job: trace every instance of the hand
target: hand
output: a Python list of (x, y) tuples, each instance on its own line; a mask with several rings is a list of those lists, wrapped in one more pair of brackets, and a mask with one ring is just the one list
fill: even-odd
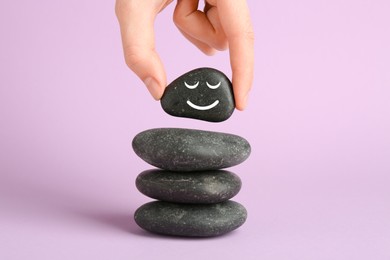
[[(246, 107), (248, 94), (251, 88), (253, 78), (254, 56), (254, 35), (246, 0), (206, 0), (206, 4), (203, 12), (198, 10), (199, 0), (178, 0), (174, 14), (174, 22), (185, 37), (207, 55), (213, 55), (215, 51), (229, 48), (232, 73), (232, 80), (235, 98), (236, 108), (242, 110)], [(126, 63), (145, 84), (152, 95), (156, 100), (160, 99), (167, 84), (166, 74), (162, 63), (155, 49), (153, 24), (156, 15), (174, 0), (116, 0), (116, 12), (120, 26)]]

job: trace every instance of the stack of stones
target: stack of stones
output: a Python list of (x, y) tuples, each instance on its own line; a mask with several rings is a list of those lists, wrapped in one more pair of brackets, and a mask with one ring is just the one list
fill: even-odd
[[(222, 169), (240, 164), (248, 158), (251, 150), (249, 143), (243, 138), (232, 134), (189, 129), (171, 128), (158, 128), (144, 131), (138, 134), (133, 140), (133, 149), (138, 156), (151, 165), (159, 168), (142, 172), (136, 179), (136, 185), (139, 191), (148, 197), (158, 200), (145, 204), (136, 210), (134, 217), (136, 222), (141, 228), (151, 232), (166, 235), (193, 237), (208, 237), (221, 235), (236, 229), (244, 223), (247, 217), (247, 211), (242, 205), (230, 200), (241, 190), (241, 180), (236, 174)], [(231, 82), (223, 73), (211, 68), (200, 68), (187, 73), (177, 79), (168, 86), (161, 101), (163, 109), (170, 115), (216, 122), (220, 122), (229, 118), (234, 110), (234, 100)]]

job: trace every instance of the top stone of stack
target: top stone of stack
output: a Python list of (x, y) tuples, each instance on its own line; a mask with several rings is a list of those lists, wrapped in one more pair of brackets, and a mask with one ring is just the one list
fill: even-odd
[(168, 85), (161, 100), (162, 107), (165, 112), (173, 116), (197, 119), (212, 122), (221, 122), (227, 120), (232, 114), (235, 107), (232, 84), (226, 75), (216, 69), (210, 68), (200, 68), (191, 71), (181, 76)]

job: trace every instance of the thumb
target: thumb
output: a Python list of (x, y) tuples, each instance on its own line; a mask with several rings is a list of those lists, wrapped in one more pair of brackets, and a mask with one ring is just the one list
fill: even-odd
[(135, 9), (132, 5), (120, 6), (116, 5), (116, 12), (120, 26), (124, 53), (126, 63), (131, 70), (143, 81), (151, 94), (156, 100), (160, 99), (164, 91), (166, 84), (166, 76), (164, 68), (160, 58), (155, 49), (154, 30), (154, 19), (157, 14), (153, 9), (149, 8)]
[(141, 47), (130, 47), (124, 48), (125, 57), (126, 63), (131, 70), (141, 79), (154, 99), (159, 100), (163, 94), (166, 84), (166, 77), (163, 65), (158, 55), (155, 50), (151, 49), (147, 49), (143, 46)]

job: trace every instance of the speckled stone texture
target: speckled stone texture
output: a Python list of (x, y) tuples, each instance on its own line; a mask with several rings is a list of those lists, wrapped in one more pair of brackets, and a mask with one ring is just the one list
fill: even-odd
[(215, 69), (209, 68), (200, 68), (189, 72), (181, 76), (168, 85), (161, 100), (162, 107), (165, 112), (173, 116), (197, 119), (213, 122), (220, 122), (226, 120), (232, 115), (235, 106), (232, 85), (229, 79), (221, 72)]
[(134, 217), (137, 224), (142, 228), (151, 232), (166, 235), (190, 237), (209, 237), (222, 235), (238, 228), (246, 221), (247, 215), (246, 209), (239, 203), (232, 201), (228, 201), (216, 204), (181, 204), (159, 201), (155, 201), (143, 205), (136, 211)]
[(235, 196), (241, 190), (241, 181), (239, 177), (232, 172), (220, 170), (213, 171), (193, 172), (186, 172), (184, 173), (160, 170), (147, 170), (138, 175), (136, 182), (136, 186), (140, 192), (149, 197), (164, 201), (180, 203), (189, 203), (206, 204), (223, 202)]
[(161, 169), (173, 171), (194, 171), (215, 170), (233, 166), (241, 163), (249, 157), (251, 149), (250, 145), (247, 140), (239, 136), (230, 134), (190, 129), (170, 128), (158, 128), (144, 131), (135, 136), (132, 143), (133, 149), (138, 156), (148, 163)]

